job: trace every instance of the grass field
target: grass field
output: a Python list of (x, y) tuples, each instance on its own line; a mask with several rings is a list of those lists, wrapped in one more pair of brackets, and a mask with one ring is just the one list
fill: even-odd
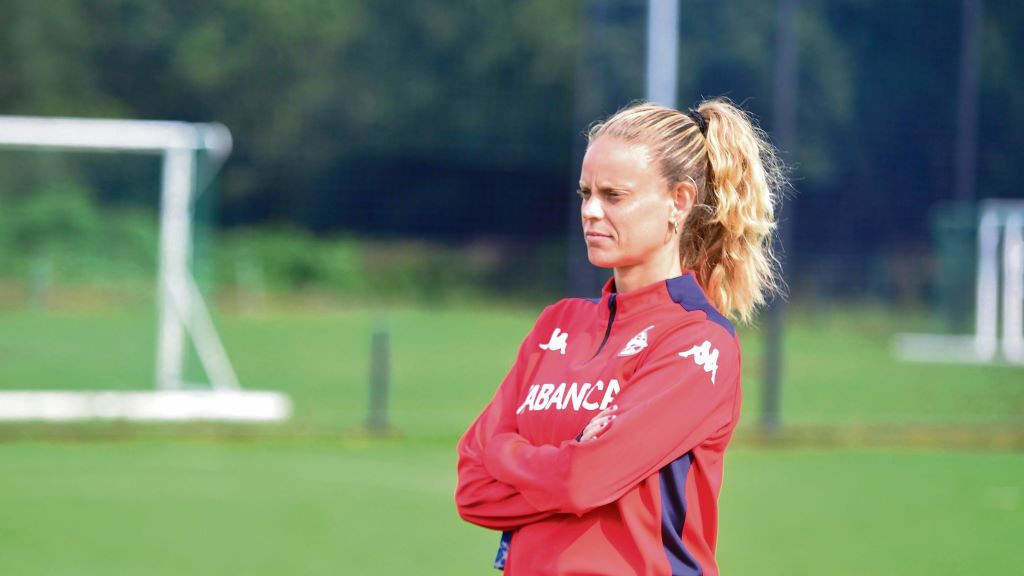
[[(211, 442), (182, 440), (69, 443), (18, 442), (0, 445), (0, 551), (5, 574), (285, 575), (289, 574), (489, 574), (497, 535), (459, 522), (452, 508), (454, 458), (449, 443), (408, 441), (340, 442), (301, 441)], [(722, 496), (720, 559), (724, 574), (809, 575), (1012, 573), (1024, 558), (1018, 539), (1024, 530), (1021, 506), (1024, 457), (1015, 453), (758, 450), (735, 448), (728, 457), (726, 486)]]
[[(491, 395), (537, 309), (371, 309), (303, 306), (280, 306), (262, 314), (222, 314), (217, 321), (244, 386), (288, 391), (297, 405), (293, 422), (271, 428), (0, 425), (0, 563), (5, 574), (488, 574), (497, 535), (460, 522), (450, 501), (454, 485), (454, 441)], [(1006, 448), (967, 449), (932, 440), (913, 450), (893, 443), (825, 450), (812, 441), (800, 447), (767, 447), (751, 440), (757, 419), (760, 336), (750, 329), (744, 333), (745, 405), (742, 431), (727, 461), (719, 557), (724, 574), (920, 574), (982, 572), (1011, 573), (1024, 563), (1018, 537), (1024, 533), (1024, 452)], [(907, 323), (875, 309), (795, 312), (787, 336), (783, 419), (789, 426), (846, 430), (910, 426), (919, 431), (957, 429), (1019, 431), (1024, 427), (1024, 371), (1014, 368), (910, 365), (894, 362), (888, 351), (889, 336)], [(0, 310), (0, 386), (7, 388), (150, 388), (154, 331), (151, 307), (125, 308), (90, 305), (44, 311)], [(382, 440), (357, 434), (365, 416), (369, 334), (378, 321), (389, 326), (393, 343), (392, 420), (399, 434)]]
[[(378, 309), (300, 306), (276, 308), (272, 313), (220, 316), (217, 324), (245, 388), (284, 390), (296, 399), (295, 427), (332, 432), (359, 426), (366, 415), (370, 333), (376, 323), (384, 323), (391, 333), (393, 354), (392, 415), (399, 430), (413, 437), (450, 437), (459, 433), (489, 399), (537, 313), (538, 309), (406, 308)], [(782, 410), (784, 423), (795, 425), (1024, 425), (1024, 371), (1021, 367), (911, 364), (895, 361), (888, 348), (892, 334), (905, 328), (906, 320), (875, 309), (795, 311), (787, 335)], [(155, 323), (152, 307), (142, 306), (130, 309), (90, 308), (49, 311), (0, 310), (0, 384), (3, 388), (134, 389), (152, 387)], [(756, 424), (760, 405), (761, 334), (751, 329), (740, 331), (744, 354), (744, 425)]]

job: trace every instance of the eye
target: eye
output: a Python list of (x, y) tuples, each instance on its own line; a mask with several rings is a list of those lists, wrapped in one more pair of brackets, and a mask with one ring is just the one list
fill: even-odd
[(581, 199), (586, 200), (590, 195), (590, 190), (585, 188), (580, 188), (577, 190), (577, 194)]

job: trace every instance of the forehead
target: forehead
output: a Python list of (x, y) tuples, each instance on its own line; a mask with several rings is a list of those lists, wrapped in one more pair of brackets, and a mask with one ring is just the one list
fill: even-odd
[(614, 179), (623, 178), (631, 180), (659, 176), (654, 169), (650, 148), (645, 144), (629, 142), (618, 138), (607, 136), (601, 136), (589, 145), (583, 160), (581, 171), (581, 178), (585, 180), (591, 178), (609, 178)]

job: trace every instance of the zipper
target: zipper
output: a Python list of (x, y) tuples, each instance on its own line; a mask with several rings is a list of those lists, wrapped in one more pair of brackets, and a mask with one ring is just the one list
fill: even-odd
[(616, 300), (617, 293), (611, 293), (608, 304), (609, 308), (609, 317), (604, 336), (597, 350), (591, 359), (592, 360), (600, 354), (609, 338), (617, 307)]

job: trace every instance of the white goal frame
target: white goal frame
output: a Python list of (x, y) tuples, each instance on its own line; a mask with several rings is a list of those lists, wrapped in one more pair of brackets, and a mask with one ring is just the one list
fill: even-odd
[[(283, 393), (264, 391), (243, 391), (190, 269), (192, 211), (196, 181), (196, 155), (205, 150), (219, 168), (233, 149), (229, 130), (221, 124), (195, 124), (180, 122), (16, 116), (0, 116), (0, 148), (90, 152), (124, 152), (162, 155), (158, 291), (158, 323), (155, 382), (156, 392), (0, 391), (0, 420), (76, 420), (85, 419), (280, 421), (291, 416), (291, 400)], [(210, 381), (211, 390), (189, 389), (182, 377), (187, 335), (191, 337), (202, 365)]]
[(976, 363), (1004, 363), (1024, 366), (1024, 200), (986, 200), (980, 204), (980, 217), (978, 225), (978, 263), (976, 285), (976, 305), (975, 334), (966, 335), (912, 334), (898, 334), (893, 343), (896, 356), (907, 361)]

